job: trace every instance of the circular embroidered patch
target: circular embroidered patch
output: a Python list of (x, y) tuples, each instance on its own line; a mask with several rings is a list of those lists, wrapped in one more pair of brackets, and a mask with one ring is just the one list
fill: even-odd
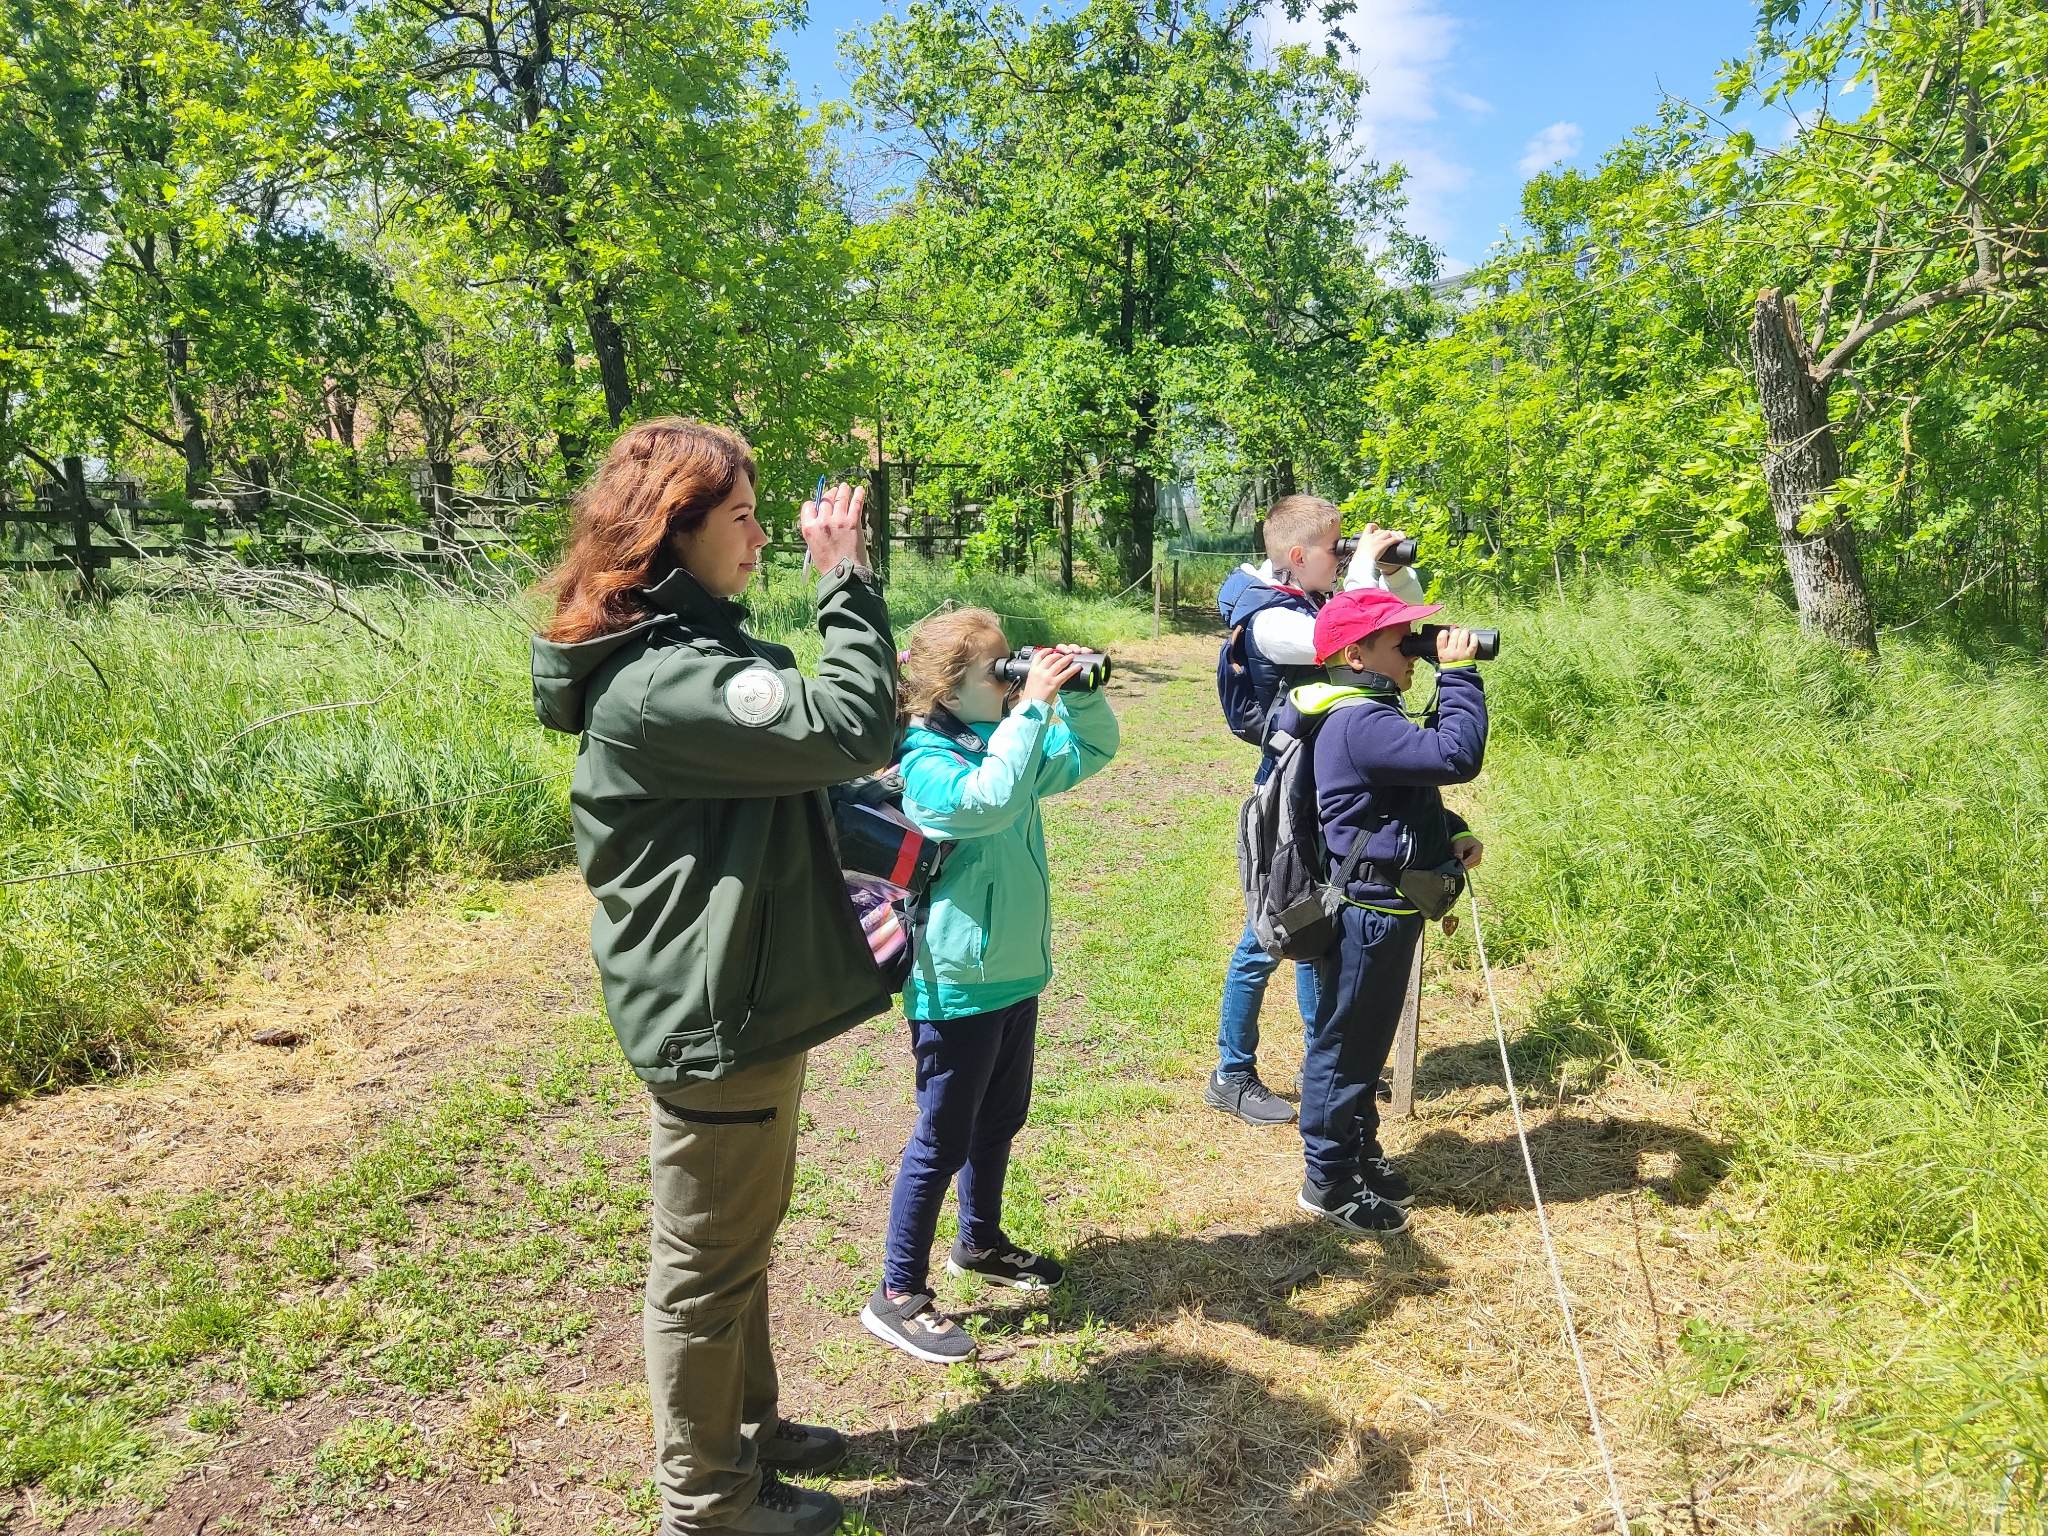
[(750, 667), (735, 675), (727, 684), (724, 691), (725, 704), (732, 716), (741, 724), (754, 727), (767, 726), (779, 717), (787, 703), (787, 687), (777, 671), (764, 665)]

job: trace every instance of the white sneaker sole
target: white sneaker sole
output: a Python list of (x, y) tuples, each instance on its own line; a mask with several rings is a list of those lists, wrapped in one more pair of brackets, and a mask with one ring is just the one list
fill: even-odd
[(968, 1363), (977, 1358), (978, 1349), (963, 1355), (948, 1355), (920, 1348), (877, 1318), (864, 1306), (859, 1316), (862, 1326), (881, 1341), (924, 1362), (941, 1365)]
[(968, 1269), (960, 1265), (949, 1256), (945, 1262), (946, 1272), (953, 1277), (978, 1279), (988, 1284), (1029, 1292), (1047, 1292), (1053, 1287), (1042, 1279), (1030, 1278), (1013, 1280)]
[(1403, 1220), (1399, 1226), (1386, 1228), (1371, 1228), (1355, 1225), (1320, 1207), (1310, 1201), (1297, 1191), (1296, 1201), (1298, 1209), (1322, 1222), (1345, 1232), (1374, 1237), (1392, 1236), (1407, 1230), (1409, 1223), (1407, 1211), (1403, 1207)]

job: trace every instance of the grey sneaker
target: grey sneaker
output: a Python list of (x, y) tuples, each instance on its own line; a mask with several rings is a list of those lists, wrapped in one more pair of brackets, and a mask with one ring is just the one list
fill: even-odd
[(951, 1364), (973, 1360), (978, 1348), (971, 1336), (935, 1308), (933, 1295), (922, 1292), (893, 1301), (884, 1288), (879, 1288), (859, 1314), (863, 1327), (876, 1337), (928, 1363)]
[(1271, 1093), (1254, 1072), (1224, 1074), (1219, 1071), (1212, 1074), (1207, 1083), (1204, 1096), (1206, 1103), (1255, 1126), (1286, 1125), (1294, 1120), (1294, 1107)]
[(779, 1417), (772, 1430), (760, 1439), (757, 1450), (763, 1466), (801, 1474), (820, 1474), (834, 1469), (845, 1460), (849, 1448), (843, 1435), (828, 1427), (807, 1425)]
[[(757, 1501), (718, 1531), (736, 1536), (828, 1536), (839, 1529), (844, 1519), (844, 1505), (832, 1494), (783, 1482), (772, 1470), (764, 1470)], [(671, 1524), (663, 1528), (670, 1532), (685, 1529)]]
[(1332, 1186), (1319, 1185), (1312, 1179), (1305, 1179), (1297, 1196), (1298, 1209), (1318, 1219), (1345, 1230), (1379, 1236), (1391, 1235), (1405, 1230), (1409, 1221), (1408, 1213), (1399, 1206), (1378, 1196), (1360, 1179)]

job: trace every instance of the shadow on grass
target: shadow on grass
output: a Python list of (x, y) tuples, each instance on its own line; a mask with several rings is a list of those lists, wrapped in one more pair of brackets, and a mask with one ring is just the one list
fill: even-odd
[[(1413, 1232), (1385, 1240), (1355, 1237), (1305, 1219), (1283, 1221), (1256, 1231), (1185, 1236), (1101, 1237), (1082, 1243), (1069, 1257), (1069, 1282), (1054, 1295), (1064, 1325), (1090, 1318), (1121, 1328), (1144, 1329), (1195, 1311), (1213, 1322), (1239, 1325), (1291, 1346), (1314, 1347), (1345, 1343), (1410, 1297), (1432, 1295), (1447, 1284), (1447, 1268)], [(1296, 1292), (1328, 1280), (1358, 1282), (1320, 1295), (1314, 1308), (1299, 1305)], [(993, 1317), (982, 1328), (985, 1335), (998, 1324)]]
[(1365, 1529), (1408, 1487), (1420, 1438), (1405, 1432), (1389, 1436), (1340, 1416), (1310, 1396), (1277, 1388), (1210, 1355), (1139, 1346), (1105, 1356), (1071, 1376), (1035, 1379), (993, 1390), (911, 1429), (874, 1432), (854, 1439), (853, 1453), (878, 1472), (879, 1486), (846, 1501), (868, 1530), (894, 1536), (935, 1532), (1198, 1532), (1275, 1533)]
[[(1669, 1204), (1698, 1206), (1726, 1174), (1729, 1147), (1688, 1129), (1647, 1120), (1559, 1115), (1529, 1129), (1530, 1151), (1546, 1204), (1562, 1204), (1644, 1188)], [(1531, 1199), (1517, 1139), (1513, 1134), (1481, 1140), (1442, 1130), (1426, 1132), (1400, 1160), (1415, 1186), (1417, 1204), (1481, 1213), (1530, 1208)]]

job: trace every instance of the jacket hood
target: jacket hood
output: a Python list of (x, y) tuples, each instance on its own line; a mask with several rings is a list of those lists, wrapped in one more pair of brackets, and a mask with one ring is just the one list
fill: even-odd
[(1217, 607), (1224, 624), (1233, 625), (1245, 621), (1262, 609), (1286, 597), (1305, 596), (1299, 589), (1277, 582), (1270, 560), (1257, 568), (1247, 562), (1228, 575), (1218, 589)]
[(557, 643), (536, 635), (531, 640), (531, 668), (536, 716), (545, 728), (580, 735), (587, 723), (589, 681), (608, 659), (652, 630), (679, 620), (700, 626), (717, 625), (737, 630), (747, 616), (745, 607), (736, 602), (716, 598), (686, 572), (678, 568), (654, 585), (640, 589), (641, 596), (656, 612), (624, 629), (582, 642)]

